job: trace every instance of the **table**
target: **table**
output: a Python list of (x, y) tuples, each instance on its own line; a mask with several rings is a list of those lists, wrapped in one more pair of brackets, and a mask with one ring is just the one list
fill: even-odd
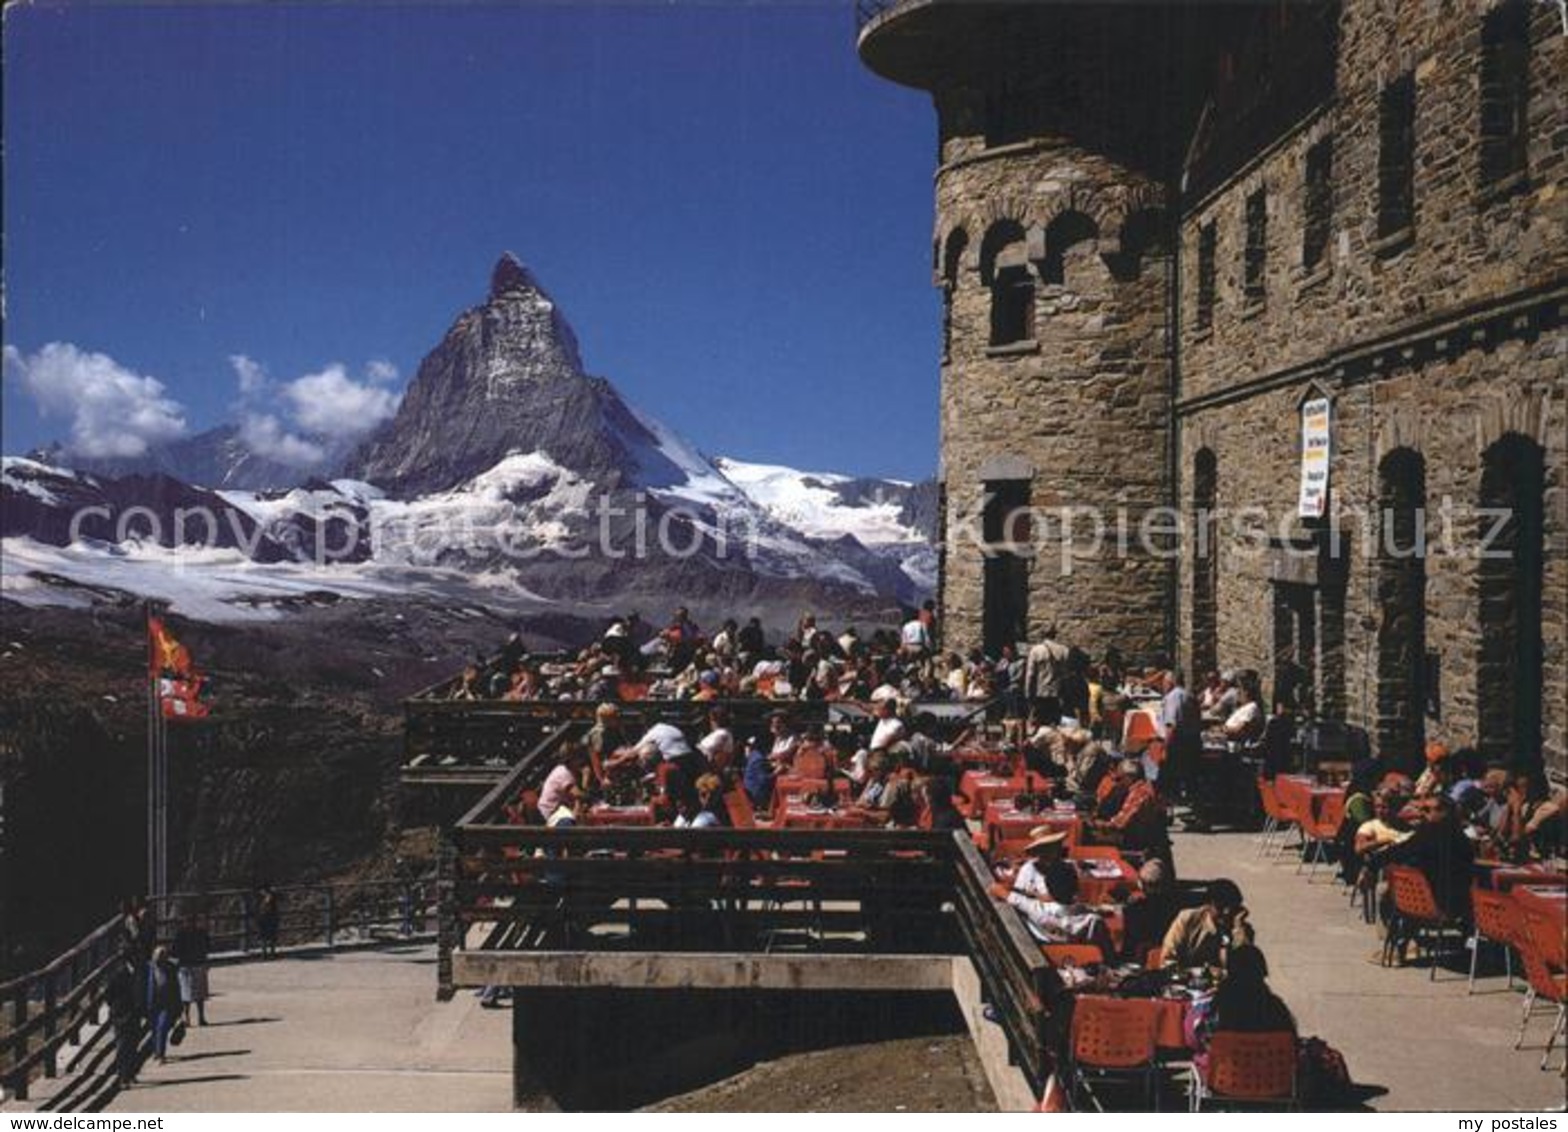
[(1014, 756), (1010, 750), (972, 746), (968, 746), (951, 751), (950, 756), (953, 761), (966, 769), (1011, 770)]
[(1478, 860), (1476, 864), (1478, 876), (1482, 886), (1506, 893), (1516, 885), (1549, 886), (1568, 886), (1568, 874), (1541, 864), (1508, 864), (1498, 861), (1486, 861)]
[(1049, 781), (1040, 775), (1001, 776), (987, 771), (969, 770), (961, 776), (958, 789), (966, 800), (960, 801), (959, 809), (969, 817), (977, 819), (983, 817), (988, 804), (997, 799), (1016, 795), (1027, 791), (1031, 782), (1036, 789), (1046, 789)]
[(1117, 851), (1111, 850), (1112, 855), (1103, 855), (1105, 847), (1099, 847), (1093, 856), (1080, 856), (1081, 848), (1069, 850), (1069, 859), (1079, 866), (1079, 901), (1088, 904), (1114, 903), (1117, 888), (1136, 892), (1141, 888), (1138, 873)]
[(623, 826), (644, 827), (656, 825), (653, 807), (647, 804), (616, 806), (601, 803), (588, 808), (582, 815), (583, 824), (591, 826)]
[(775, 819), (775, 827), (790, 829), (864, 829), (869, 823), (863, 815), (854, 810), (816, 810), (796, 805), (786, 805)]
[(983, 831), (985, 843), (993, 855), (1007, 855), (1020, 851), (1034, 828), (1045, 826), (1068, 833), (1067, 847), (1071, 848), (1081, 842), (1082, 820), (1074, 810), (1018, 811), (1009, 797), (989, 802), (984, 808)]

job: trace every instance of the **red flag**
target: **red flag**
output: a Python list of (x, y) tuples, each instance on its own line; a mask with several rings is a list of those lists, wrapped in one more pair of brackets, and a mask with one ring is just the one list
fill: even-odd
[(150, 673), (156, 677), (168, 673), (183, 677), (192, 676), (194, 672), (189, 651), (169, 633), (159, 618), (150, 617), (148, 621)]
[(204, 718), (209, 714), (209, 706), (201, 698), (205, 680), (195, 668), (188, 649), (171, 635), (159, 617), (148, 617), (149, 664), (151, 676), (155, 679), (159, 711), (165, 720), (188, 720)]
[(205, 718), (209, 713), (209, 706), (200, 699), (204, 682), (201, 677), (195, 676), (190, 679), (159, 679), (159, 702), (163, 718), (171, 720), (186, 720)]

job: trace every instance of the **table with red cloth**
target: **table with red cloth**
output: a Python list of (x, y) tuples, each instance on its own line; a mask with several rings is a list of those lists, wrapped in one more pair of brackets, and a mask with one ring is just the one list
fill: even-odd
[(993, 856), (1009, 856), (1021, 851), (1033, 829), (1043, 826), (1068, 833), (1068, 847), (1077, 845), (1081, 841), (1082, 820), (1073, 809), (1036, 811), (1016, 809), (1010, 796), (989, 802), (985, 807), (982, 831), (984, 842)]
[(988, 805), (997, 799), (1010, 797), (1033, 790), (1042, 790), (1048, 788), (1050, 782), (1042, 776), (1033, 774), (1001, 775), (981, 770), (969, 770), (960, 777), (958, 789), (962, 797), (956, 800), (958, 806), (969, 818), (982, 819)]
[[(808, 796), (829, 789), (829, 780), (791, 775), (781, 775), (776, 779), (774, 789), (775, 809), (793, 805), (803, 805)], [(831, 780), (831, 787), (842, 805), (851, 801), (851, 784), (848, 779), (839, 777)]]
[(1007, 774), (1012, 774), (1015, 754), (1009, 749), (977, 746), (965, 746), (954, 750), (949, 754), (952, 761), (966, 770), (980, 769)]
[(1121, 896), (1142, 889), (1137, 870), (1114, 849), (1106, 847), (1079, 847), (1069, 851), (1068, 859), (1079, 866), (1079, 901), (1089, 904), (1112, 903)]
[(629, 826), (644, 827), (656, 824), (653, 806), (645, 804), (619, 806), (600, 803), (587, 808), (582, 815), (583, 824), (591, 826)]
[(864, 814), (855, 810), (813, 809), (803, 805), (785, 805), (775, 818), (775, 827), (789, 829), (864, 829), (870, 822)]
[(1517, 885), (1548, 886), (1568, 886), (1568, 872), (1541, 863), (1521, 864), (1510, 864), (1498, 861), (1478, 860), (1476, 866), (1478, 879), (1482, 887), (1505, 893)]

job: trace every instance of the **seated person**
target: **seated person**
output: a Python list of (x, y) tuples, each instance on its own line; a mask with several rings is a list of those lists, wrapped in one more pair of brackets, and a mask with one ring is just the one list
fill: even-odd
[(1248, 692), (1243, 691), (1239, 705), (1225, 719), (1223, 726), (1224, 735), (1227, 740), (1243, 744), (1255, 741), (1261, 737), (1266, 723), (1259, 701)]
[(1418, 799), (1451, 790), (1454, 779), (1453, 770), (1446, 746), (1432, 741), (1425, 746), (1425, 768), (1415, 782), (1413, 793)]
[(542, 819), (548, 824), (559, 808), (574, 806), (578, 791), (579, 777), (586, 760), (586, 752), (579, 744), (572, 742), (564, 745), (560, 754), (560, 760), (546, 777), (540, 791), (537, 808)]
[(1124, 759), (1117, 765), (1116, 776), (1126, 787), (1119, 809), (1109, 818), (1092, 820), (1090, 826), (1097, 838), (1118, 844), (1124, 848), (1162, 857), (1168, 857), (1170, 845), (1164, 809), (1153, 786), (1146, 780), (1142, 763), (1133, 759)]
[(748, 798), (756, 810), (764, 810), (771, 804), (774, 792), (775, 778), (774, 765), (770, 757), (753, 739), (748, 744), (742, 770), (742, 784)]
[(1124, 935), (1124, 951), (1140, 963), (1150, 950), (1161, 945), (1178, 911), (1176, 897), (1165, 863), (1157, 858), (1151, 858), (1143, 863), (1139, 871), (1139, 889), (1128, 895), (1123, 909)]
[(1267, 985), (1268, 968), (1262, 952), (1253, 945), (1239, 945), (1232, 949), (1226, 971), (1216, 990), (1207, 1010), (1194, 1025), (1190, 1043), (1196, 1051), (1194, 1059), (1200, 1070), (1206, 1069), (1206, 1051), (1213, 1035), (1222, 1032), (1263, 1033), (1286, 1032), (1295, 1035), (1297, 1031), (1295, 1020), (1287, 1006)]
[(713, 707), (708, 712), (709, 732), (699, 741), (698, 748), (705, 761), (716, 771), (726, 771), (734, 760), (736, 744), (734, 734), (729, 728), (728, 712), (722, 707)]
[(1364, 859), (1377, 852), (1402, 842), (1410, 836), (1410, 830), (1401, 815), (1406, 799), (1399, 792), (1382, 787), (1372, 794), (1373, 817), (1360, 825), (1355, 833), (1353, 847), (1357, 856)]
[(1473, 843), (1460, 824), (1454, 804), (1445, 793), (1417, 800), (1415, 821), (1410, 836), (1382, 852), (1386, 862), (1412, 865), (1419, 868), (1428, 881), (1439, 908), (1450, 918), (1467, 922), (1470, 914), (1469, 897), (1475, 855)]
[(619, 707), (613, 703), (600, 703), (595, 712), (595, 723), (585, 737), (590, 772), (595, 783), (601, 788), (609, 782), (608, 763), (626, 743), (626, 737), (621, 727)]
[(1254, 943), (1254, 935), (1239, 887), (1229, 879), (1217, 879), (1209, 883), (1205, 902), (1197, 907), (1184, 910), (1176, 915), (1162, 943), (1162, 962), (1165, 967), (1179, 969), (1225, 967), (1231, 949)]
[(1544, 856), (1560, 847), (1563, 841), (1563, 821), (1565, 794), (1562, 788), (1552, 789), (1539, 769), (1533, 767), (1515, 772), (1506, 794), (1507, 810), (1498, 839), (1505, 854), (1511, 859), (1522, 860), (1533, 854)]
[(725, 828), (732, 824), (724, 797), (721, 779), (716, 774), (702, 774), (695, 782), (696, 798), (689, 798), (682, 804), (680, 813), (673, 824), (678, 828)]
[(1043, 943), (1084, 943), (1099, 947), (1106, 962), (1114, 957), (1109, 931), (1102, 917), (1086, 906), (1077, 903), (1079, 884), (1077, 868), (1067, 860), (1056, 860), (1045, 866), (1043, 873), (1032, 858), (1021, 867), (1007, 898), (1008, 903), (1022, 913), (1032, 934)]
[(935, 832), (969, 831), (967, 822), (954, 806), (953, 799), (955, 787), (952, 779), (942, 774), (925, 779), (924, 794), (930, 817), (930, 829)]

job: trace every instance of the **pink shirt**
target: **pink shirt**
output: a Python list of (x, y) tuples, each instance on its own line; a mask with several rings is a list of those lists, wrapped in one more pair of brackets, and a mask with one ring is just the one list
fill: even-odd
[(540, 792), (538, 807), (540, 813), (548, 821), (555, 811), (568, 801), (575, 779), (571, 769), (563, 763), (555, 767), (546, 778)]

